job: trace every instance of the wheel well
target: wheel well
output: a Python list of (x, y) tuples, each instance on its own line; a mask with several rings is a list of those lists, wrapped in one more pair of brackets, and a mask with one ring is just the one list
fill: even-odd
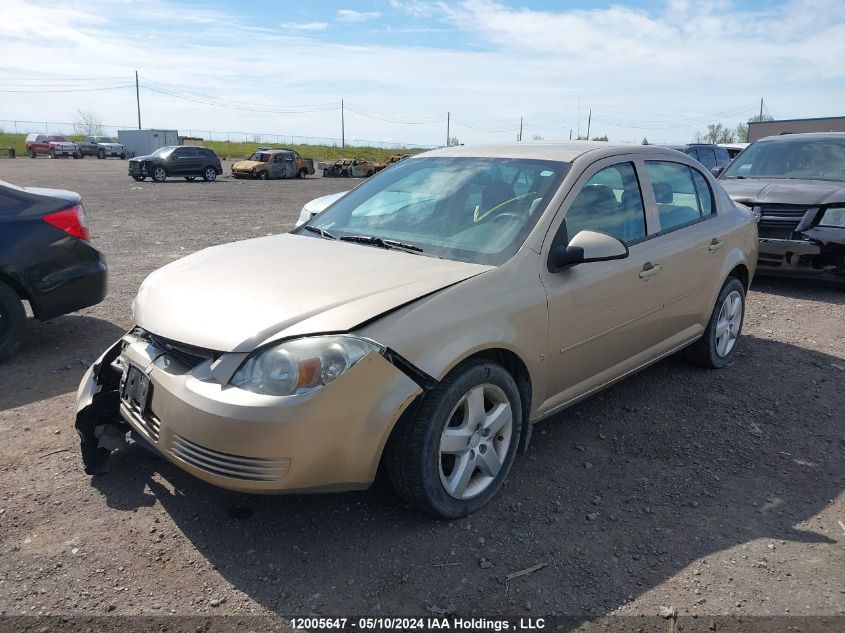
[[(520, 444), (518, 451), (523, 452), (527, 449), (531, 428), (529, 419), (531, 409), (532, 387), (530, 375), (526, 366), (520, 357), (512, 351), (500, 348), (491, 348), (476, 352), (455, 365), (474, 359), (485, 359), (496, 363), (503, 367), (510, 373), (517, 385), (522, 403), (522, 424)], [(424, 390), (410, 402), (399, 417), (390, 432), (379, 457), (378, 468), (382, 468), (390, 444), (400, 433), (399, 429), (403, 425), (412, 423), (423, 400), (428, 392)]]
[(29, 297), (21, 285), (13, 279), (0, 271), (0, 283), (3, 283), (11, 288), (18, 296), (22, 301), (30, 301)]
[(745, 290), (747, 293), (749, 286), (749, 272), (747, 268), (744, 264), (739, 264), (733, 268), (730, 272), (728, 276), (736, 278), (742, 283)]

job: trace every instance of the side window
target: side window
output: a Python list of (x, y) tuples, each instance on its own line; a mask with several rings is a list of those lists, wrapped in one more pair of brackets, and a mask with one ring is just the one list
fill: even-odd
[(698, 152), (695, 148), (691, 148), (686, 151), (687, 155), (700, 162)]
[(630, 243), (646, 236), (645, 212), (639, 184), (633, 164), (626, 162), (607, 167), (594, 174), (583, 187), (566, 213), (564, 226), (570, 239), (583, 230), (602, 232), (616, 237), (624, 242)]
[[(651, 181), (660, 220), (661, 232), (699, 220), (704, 215), (709, 215), (712, 211), (712, 197), (705, 181), (702, 190), (696, 187), (693, 174), (697, 172), (684, 164), (660, 161), (646, 161), (646, 167)], [(706, 210), (702, 214), (702, 207)], [(702, 193), (707, 194), (702, 198)], [(699, 178), (703, 179), (699, 173)]]
[(715, 213), (712, 192), (704, 176), (697, 169), (690, 169), (694, 183), (702, 216), (709, 215)]
[(721, 167), (725, 167), (730, 163), (731, 159), (729, 152), (724, 147), (719, 147), (715, 149), (716, 159), (717, 166)]
[(712, 170), (717, 166), (715, 156), (713, 150), (710, 148), (702, 148), (700, 147), (697, 149), (698, 153), (698, 159), (701, 164), (705, 166), (708, 170)]

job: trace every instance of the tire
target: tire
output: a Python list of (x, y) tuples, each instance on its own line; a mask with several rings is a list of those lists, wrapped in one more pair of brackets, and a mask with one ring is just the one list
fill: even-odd
[(167, 177), (167, 173), (165, 169), (161, 166), (157, 166), (152, 169), (151, 177), (154, 182), (161, 183), (165, 182)]
[(700, 339), (688, 347), (684, 352), (685, 357), (688, 362), (705, 368), (718, 369), (727, 365), (734, 355), (744, 319), (745, 301), (745, 288), (739, 280), (733, 277), (729, 277), (720, 291), (704, 334)]
[[(498, 491), (512, 466), (519, 442), (522, 425), (522, 406), (518, 388), (512, 376), (501, 366), (488, 360), (476, 359), (459, 364), (434, 390), (425, 395), (414, 415), (403, 416), (390, 438), (385, 453), (387, 472), (398, 494), (409, 503), (431, 514), (445, 518), (455, 518), (465, 516), (483, 507)], [(444, 440), (453, 444), (449, 449), (442, 450)], [(484, 433), (487, 424), (493, 425)]]
[(203, 172), (202, 177), (204, 181), (208, 182), (212, 182), (216, 180), (217, 174), (216, 170), (212, 167), (206, 167)]
[(327, 169), (323, 169), (322, 175), (324, 176), (322, 177), (328, 177), (328, 174), (329, 170)]
[(367, 177), (371, 177), (374, 173), (375, 172), (371, 169), (370, 168), (367, 172)]
[(141, 182), (145, 180), (145, 177), (143, 176), (132, 176), (133, 179), (139, 182)]
[(303, 179), (305, 179), (306, 178), (308, 174), (306, 169), (302, 169), (297, 173), (298, 178)]
[(103, 149), (101, 147), (97, 152), (97, 158), (100, 159), (104, 159), (105, 157), (105, 153)]
[(269, 175), (267, 171), (262, 171), (258, 173), (257, 178), (260, 180), (267, 180), (269, 179)]
[(77, 152), (72, 155), (73, 157), (73, 159), (80, 159), (83, 157), (81, 153)]
[(56, 150), (50, 149), (48, 153), (48, 154), (51, 159), (55, 159), (56, 157), (55, 151)]
[(119, 158), (122, 160), (126, 160), (126, 155), (125, 153), (121, 153)]
[(26, 314), (22, 303), (16, 293), (4, 283), (0, 282), (0, 362), (7, 358), (18, 348), (24, 337), (26, 326)]
[(27, 151), (27, 155), (31, 158), (33, 159), (36, 158), (36, 153), (30, 148), (28, 148)]

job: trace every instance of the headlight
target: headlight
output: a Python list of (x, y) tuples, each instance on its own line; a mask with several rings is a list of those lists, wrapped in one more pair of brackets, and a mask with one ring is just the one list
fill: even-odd
[(338, 335), (302, 338), (288, 341), (252, 354), (234, 375), (230, 383), (238, 388), (264, 395), (287, 396), (306, 393), (316, 390), (338, 378), (370, 352), (383, 352), (384, 348), (371, 341), (348, 335)]
[(830, 208), (825, 211), (820, 222), (821, 225), (832, 226), (845, 227), (845, 207), (838, 207), (834, 208)]

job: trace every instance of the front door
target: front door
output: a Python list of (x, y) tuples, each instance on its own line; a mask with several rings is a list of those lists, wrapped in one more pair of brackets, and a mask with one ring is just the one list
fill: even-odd
[[(541, 279), (547, 291), (549, 316), (549, 399), (541, 406), (547, 413), (589, 393), (610, 381), (650, 361), (660, 335), (663, 286), (660, 273), (663, 254), (659, 246), (649, 236), (654, 220), (646, 210), (638, 177), (641, 161), (616, 157), (598, 162), (585, 172), (564, 204), (550, 232), (543, 249)], [(617, 237), (629, 247), (629, 255), (626, 259), (580, 264), (553, 274), (547, 269), (548, 253), (552, 245), (565, 244), (581, 230), (599, 231)]]

